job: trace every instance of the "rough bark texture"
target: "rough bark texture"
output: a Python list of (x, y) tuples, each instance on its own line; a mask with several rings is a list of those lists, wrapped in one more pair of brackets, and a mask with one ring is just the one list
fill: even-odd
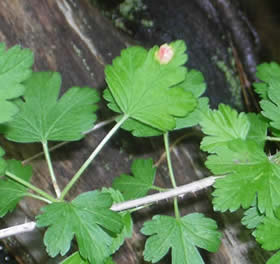
[[(61, 72), (63, 79), (63, 91), (74, 85), (87, 85), (97, 88), (101, 94), (104, 86), (104, 66), (120, 53), (120, 50), (134, 41), (118, 32), (104, 17), (85, 0), (16, 0), (12, 1), (2, 0), (0, 4), (0, 42), (6, 42), (8, 46), (19, 44), (34, 51), (36, 70), (49, 70)], [(190, 66), (202, 70), (210, 88), (207, 92), (215, 106), (220, 100), (241, 107), (241, 99), (237, 103), (235, 96), (240, 94), (240, 89), (233, 94), (225, 74), (217, 65), (217, 60), (225, 62), (235, 81), (241, 81), (244, 89), (248, 88), (249, 84), (254, 78), (255, 57), (252, 42), (247, 37), (247, 28), (235, 24), (243, 21), (227, 1), (215, 1), (217, 6), (212, 5), (212, 1), (202, 0), (183, 1), (184, 5), (180, 7), (180, 0), (162, 1), (162, 5), (149, 7), (154, 20), (155, 27), (147, 38), (139, 35), (137, 39), (142, 39), (146, 46), (178, 38), (185, 39), (188, 45)], [(210, 192), (207, 191), (185, 197), (179, 201), (183, 213), (198, 211), (215, 218), (224, 234), (220, 250), (214, 254), (202, 253), (206, 263), (213, 264), (228, 263), (241, 264), (263, 264), (268, 257), (255, 243), (250, 234), (240, 223), (241, 212), (237, 214), (217, 214), (212, 211)], [(77, 185), (72, 189), (68, 198), (75, 197), (78, 193), (110, 185), (113, 178), (124, 172), (128, 172), (133, 157), (152, 157), (157, 160), (163, 150), (162, 138), (154, 138), (151, 143), (148, 139), (136, 139), (121, 130), (103, 150), (94, 163), (90, 166)], [(79, 142), (69, 144), (52, 153), (55, 170), (59, 176), (59, 185), (64, 186), (110, 128), (105, 128), (94, 133)], [(179, 185), (202, 178), (208, 173), (203, 166), (203, 155), (199, 150), (200, 137), (192, 134), (173, 149), (172, 156)], [(128, 240), (114, 258), (118, 264), (132, 264), (143, 263), (142, 253), (145, 239), (139, 232), (142, 223), (157, 213), (172, 214), (172, 202), (163, 202), (134, 214), (135, 230), (132, 238)], [(13, 250), (19, 263), (58, 263), (58, 259), (50, 260), (45, 253), (42, 241), (42, 230), (36, 230), (36, 232), (5, 240), (6, 244)], [(30, 199), (20, 202), (20, 207), (15, 213), (3, 218), (2, 227), (23, 222), (27, 219), (33, 219), (42, 204)], [(14, 144), (1, 139), (1, 144), (7, 152), (7, 156), (23, 160), (42, 150), (39, 144), (30, 145)], [(48, 174), (48, 169), (42, 157), (32, 162), (34, 170), (33, 183), (53, 193)], [(170, 186), (165, 161), (158, 170), (157, 184), (161, 186)], [(100, 105), (99, 120), (107, 119), (111, 114), (104, 106), (104, 102)], [(182, 131), (171, 135), (173, 140), (192, 131)], [(240, 45), (243, 40), (250, 51), (240, 52)], [(171, 263), (170, 255), (159, 263)], [(245, 99), (246, 105), (251, 107), (250, 98)], [(241, 68), (234, 68), (240, 62)], [(233, 51), (229, 54), (228, 50), (229, 46)], [(235, 64), (231, 63), (233, 57)], [(171, 1), (173, 6), (169, 6)]]

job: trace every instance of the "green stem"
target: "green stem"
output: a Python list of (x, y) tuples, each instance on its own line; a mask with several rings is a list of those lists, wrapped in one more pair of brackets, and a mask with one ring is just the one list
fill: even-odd
[(52, 182), (55, 192), (58, 198), (60, 197), (61, 193), (60, 189), (57, 182), (55, 174), (53, 168), (49, 152), (47, 142), (42, 142), (44, 152), (45, 156), (48, 166)]
[(273, 141), (278, 141), (279, 143), (280, 139), (279, 137), (272, 137), (268, 136), (267, 135), (266, 140)]
[[(172, 184), (173, 188), (176, 188), (177, 187), (175, 178), (172, 165), (171, 157), (169, 147), (169, 143), (168, 132), (164, 134), (164, 142), (166, 154), (167, 161), (169, 172), (170, 179)], [(180, 218), (180, 214), (178, 204), (178, 202), (176, 196), (173, 201), (174, 201), (174, 208), (175, 216), (176, 218)]]
[(49, 204), (52, 203), (50, 200), (45, 198), (38, 195), (36, 195), (32, 193), (27, 193), (26, 196), (32, 197), (32, 198), (43, 201)]
[(26, 187), (32, 190), (48, 200), (52, 202), (57, 202), (57, 200), (53, 197), (47, 193), (31, 184), (22, 179), (18, 177), (12, 173), (8, 171), (6, 171), (5, 175), (12, 179)]
[(151, 189), (161, 192), (167, 191), (168, 189), (169, 188), (164, 188), (157, 186), (153, 185), (151, 188)]
[(174, 208), (175, 216), (178, 220), (180, 217), (180, 213), (178, 205), (178, 200), (176, 196), (173, 201), (174, 203)]
[(60, 199), (62, 200), (76, 182), (89, 165), (94, 159), (98, 154), (104, 146), (114, 134), (129, 117), (128, 115), (124, 115), (120, 121), (115, 124), (115, 125), (103, 139), (89, 157), (84, 163), (81, 167), (73, 177), (63, 190), (61, 194)]
[(164, 134), (164, 142), (166, 154), (168, 167), (169, 171), (169, 174), (170, 178), (173, 188), (176, 188), (177, 187), (174, 175), (173, 170), (171, 159), (171, 157), (169, 149), (169, 145), (168, 132)]

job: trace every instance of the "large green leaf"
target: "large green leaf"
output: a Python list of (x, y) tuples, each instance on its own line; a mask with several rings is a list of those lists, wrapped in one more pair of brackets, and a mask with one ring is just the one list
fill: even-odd
[(27, 49), (22, 49), (18, 46), (15, 46), (6, 51), (5, 43), (0, 43), (0, 123), (6, 122), (11, 120), (14, 115), (18, 112), (18, 107), (14, 104), (13, 99), (17, 98), (23, 95), (24, 89), (22, 82), (27, 79), (30, 75), (32, 71), (30, 69), (33, 63), (33, 55), (31, 51)]
[[(69, 251), (73, 237), (76, 237), (80, 253), (83, 258), (89, 260), (90, 263), (103, 264), (105, 260), (111, 254), (112, 238), (113, 234), (121, 232), (123, 227), (122, 220), (118, 213), (111, 211), (112, 201), (110, 194), (102, 193), (98, 191), (91, 191), (80, 195), (70, 203), (65, 202), (55, 203), (48, 205), (42, 209), (43, 213), (37, 217), (37, 227), (48, 227), (44, 237), (44, 242), (47, 248), (49, 255), (53, 257), (59, 254), (64, 255)], [(110, 234), (106, 231), (110, 231)]]
[(274, 158), (268, 158), (258, 143), (247, 139), (247, 141), (238, 139), (234, 141), (229, 142), (224, 148), (220, 148), (216, 155), (209, 156), (206, 165), (215, 175), (227, 175), (223, 178), (217, 179), (214, 186), (215, 190), (213, 193), (214, 198), (213, 202), (215, 210), (225, 211), (227, 210), (234, 211), (241, 207), (245, 208), (249, 208), (257, 196), (258, 201), (257, 205), (261, 213), (271, 214), (280, 204), (280, 194), (279, 190), (280, 186), (280, 168), (277, 164)]
[(182, 82), (185, 78), (186, 70), (183, 66), (187, 59), (185, 52), (186, 47), (183, 41), (175, 41), (169, 45), (174, 50), (174, 55), (171, 61), (166, 64), (160, 64), (155, 57), (160, 47), (155, 46), (148, 51), (141, 47), (130, 47), (121, 52), (121, 56), (114, 59), (113, 64), (106, 67), (105, 71), (106, 79), (112, 98), (109, 102), (109, 107), (114, 110), (119, 110), (131, 118), (161, 131), (168, 131), (173, 129), (176, 124), (175, 118), (184, 116), (193, 109), (196, 104), (195, 100), (190, 92), (186, 92), (182, 87), (172, 87)]
[(60, 90), (61, 78), (58, 73), (44, 72), (38, 72), (33, 74), (25, 83), (26, 87), (26, 91), (24, 96), (24, 100), (19, 100), (17, 104), (21, 111), (15, 116), (14, 120), (6, 124), (2, 129), (9, 140), (20, 142), (44, 142), (48, 140), (63, 141), (77, 140), (83, 138), (83, 133), (92, 127), (97, 115), (92, 113), (97, 109), (96, 103), (99, 99), (96, 91), (90, 88), (86, 87), (81, 88), (77, 87), (72, 87), (58, 100)]
[(145, 222), (141, 232), (149, 237), (146, 242), (145, 246), (144, 255), (145, 260), (154, 263), (158, 262), (167, 254), (170, 249), (172, 249), (172, 264), (203, 264), (204, 262), (196, 246), (205, 249), (211, 252), (217, 251), (219, 247), (221, 234), (217, 230), (217, 226), (215, 221), (209, 218), (204, 217), (203, 214), (193, 213), (178, 219), (168, 216), (157, 215), (150, 221)]
[[(13, 211), (18, 203), (27, 193), (27, 188), (20, 184), (8, 178), (3, 178), (5, 179), (0, 179), (0, 217), (2, 217), (8, 213), (9, 212)], [(19, 178), (27, 182), (29, 182), (30, 179), (32, 175), (32, 170), (31, 166), (23, 166), (22, 167), (21, 162), (14, 160), (8, 160), (7, 162), (7, 166), (6, 171), (15, 175)]]
[(7, 165), (5, 159), (4, 161), (3, 157), (5, 153), (5, 152), (0, 146), (0, 176), (4, 175), (4, 174), (6, 170)]

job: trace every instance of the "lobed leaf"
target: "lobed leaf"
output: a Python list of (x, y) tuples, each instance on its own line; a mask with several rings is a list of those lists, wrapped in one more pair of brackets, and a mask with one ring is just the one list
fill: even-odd
[(206, 135), (203, 139), (201, 143), (201, 149), (210, 153), (214, 153), (221, 147), (231, 141), (235, 139), (245, 139), (247, 136), (250, 127), (250, 123), (245, 113), (238, 114), (237, 111), (226, 105), (220, 104), (217, 110), (211, 110), (205, 113), (204, 114), (200, 123), (202, 130)]
[(32, 73), (32, 76), (25, 82), (26, 88), (24, 99), (17, 102), (20, 112), (15, 116), (14, 120), (6, 124), (2, 128), (6, 138), (13, 141), (20, 142), (44, 142), (48, 140), (63, 141), (79, 140), (83, 137), (83, 133), (91, 128), (96, 118), (95, 112), (97, 108), (95, 104), (99, 99), (96, 91), (90, 88), (86, 87), (81, 88), (77, 87), (72, 87), (58, 100), (61, 83), (61, 78), (58, 73), (44, 72)]
[(22, 49), (18, 46), (15, 46), (7, 50), (4, 43), (0, 43), (0, 123), (11, 121), (13, 116), (18, 112), (18, 108), (15, 104), (13, 100), (23, 95), (24, 91), (24, 85), (21, 83), (24, 81), (30, 76), (32, 71), (30, 69), (33, 64), (33, 55), (31, 51), (27, 49)]
[(221, 234), (217, 230), (217, 226), (215, 221), (209, 218), (204, 217), (203, 214), (193, 213), (178, 219), (168, 216), (157, 215), (150, 221), (145, 222), (141, 232), (145, 235), (150, 236), (147, 240), (145, 245), (144, 256), (145, 260), (155, 263), (161, 260), (168, 252), (171, 248), (172, 260), (172, 264), (203, 264), (204, 262), (196, 246), (207, 250), (213, 252), (217, 251), (219, 247)]
[(116, 213), (110, 210), (112, 203), (111, 195), (105, 193), (101, 193), (98, 191), (92, 191), (90, 192), (84, 193), (75, 198), (71, 203), (63, 202), (50, 204), (42, 209), (43, 213), (37, 217), (37, 227), (48, 227), (44, 237), (44, 242), (47, 248), (49, 255), (53, 257), (59, 254), (64, 255), (69, 251), (73, 237), (76, 236), (80, 255), (91, 263), (99, 264), (103, 264), (105, 260), (111, 253), (112, 237), (107, 231), (114, 234), (121, 232), (123, 226), (121, 217)]
[(156, 60), (155, 55), (159, 48), (156, 46), (148, 51), (141, 47), (131, 47), (121, 52), (121, 56), (114, 59), (113, 64), (106, 67), (105, 71), (107, 84), (110, 90), (111, 96), (108, 97), (108, 92), (105, 93), (105, 99), (109, 99), (109, 107), (113, 110), (124, 113), (134, 120), (138, 121), (155, 129), (165, 132), (173, 129), (176, 124), (175, 117), (184, 116), (193, 109), (196, 103), (191, 93), (185, 91), (180, 87), (173, 87), (183, 81), (185, 77), (186, 70), (183, 66), (187, 59), (185, 52), (186, 48), (183, 41), (176, 41), (170, 44), (174, 52), (174, 56), (170, 62), (166, 64), (161, 64)]
[(135, 159), (132, 164), (131, 169), (133, 176), (127, 175), (128, 174), (123, 174), (119, 177), (114, 180), (112, 186), (123, 194), (125, 200), (129, 200), (139, 198), (145, 196), (150, 189), (153, 188), (154, 179), (155, 179), (156, 168), (153, 167), (153, 163), (152, 159), (143, 160), (141, 159)]
[(243, 219), (242, 217), (241, 223), (244, 225), (249, 229), (254, 229), (260, 224), (261, 224), (264, 218), (264, 215), (261, 214), (256, 206), (252, 206), (252, 207), (245, 211), (244, 214)]
[[(0, 194), (1, 192), (0, 201), (0, 217), (4, 216), (9, 212), (13, 211), (18, 203), (27, 193), (27, 188), (20, 184), (8, 178), (3, 178), (5, 179), (0, 179)], [(8, 171), (13, 174), (25, 181), (29, 182), (32, 174), (32, 170), (31, 166), (23, 166), (22, 167), (21, 162), (14, 160), (8, 160), (7, 162), (7, 166), (6, 171)]]

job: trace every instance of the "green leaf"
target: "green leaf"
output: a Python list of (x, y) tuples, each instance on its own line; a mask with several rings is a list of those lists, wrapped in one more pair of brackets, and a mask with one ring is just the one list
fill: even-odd
[(270, 258), (269, 259), (266, 263), (267, 264), (279, 264), (280, 262), (280, 251), (279, 251)]
[[(27, 188), (20, 184), (10, 179), (6, 178), (2, 179), (0, 179), (0, 194), (1, 192), (0, 201), (0, 217), (2, 217), (8, 213), (14, 210), (17, 204), (27, 193)], [(7, 168), (6, 170), (20, 178), (25, 181), (29, 182), (30, 179), (32, 174), (32, 170), (31, 166), (23, 166), (22, 167), (21, 162), (14, 160), (8, 160), (7, 163)]]
[(270, 87), (274, 87), (274, 89), (279, 90), (280, 88), (280, 67), (277, 63), (273, 62), (269, 63), (264, 63), (257, 66), (257, 70), (256, 75), (257, 78), (263, 82), (258, 83), (254, 83), (254, 87), (256, 92), (260, 95), (261, 98), (267, 100), (268, 98), (268, 90)]
[(154, 181), (156, 172), (156, 168), (153, 167), (153, 163), (152, 159), (143, 160), (141, 159), (135, 159), (132, 164), (131, 169), (133, 176), (127, 175), (128, 174), (123, 174), (119, 177), (114, 180), (112, 186), (123, 194), (125, 200), (129, 200), (134, 199), (145, 196), (149, 190), (149, 189), (153, 188)]
[[(120, 247), (124, 242), (125, 238), (129, 238), (132, 236), (133, 228), (133, 222), (130, 211), (123, 211), (125, 212), (120, 212), (119, 215), (121, 216), (123, 224), (124, 224), (122, 231), (113, 238), (111, 249), (111, 254), (114, 254)], [(102, 193), (109, 193), (114, 203), (120, 203), (125, 201), (123, 196), (119, 191), (112, 188), (102, 188)]]
[(226, 105), (220, 103), (218, 110), (211, 110), (204, 114), (200, 123), (202, 130), (206, 135), (203, 139), (201, 143), (201, 149), (210, 153), (214, 153), (222, 146), (231, 141), (235, 139), (245, 139), (247, 136), (250, 127), (250, 123), (245, 113), (238, 114), (237, 111)]
[(2, 157), (4, 156), (5, 152), (0, 146), (0, 176), (3, 176), (5, 173), (7, 166), (6, 162)]
[(10, 140), (18, 142), (45, 142), (49, 140), (59, 141), (76, 140), (83, 138), (83, 133), (92, 127), (97, 115), (92, 113), (98, 108), (95, 104), (99, 99), (96, 91), (90, 88), (86, 87), (81, 88), (77, 87), (72, 87), (58, 100), (60, 90), (61, 78), (58, 73), (44, 72), (38, 72), (33, 74), (25, 83), (26, 89), (24, 100), (19, 100), (18, 105), (20, 112), (15, 116), (14, 120), (5, 125), (3, 129), (6, 137)]
[(256, 206), (252, 206), (252, 207), (245, 211), (244, 214), (243, 219), (242, 217), (241, 223), (247, 227), (249, 229), (255, 229), (261, 222), (262, 224), (263, 218), (264, 220), (264, 215), (261, 214)]
[(252, 113), (248, 113), (247, 116), (248, 119), (250, 124), (250, 127), (246, 138), (254, 141), (259, 144), (262, 149), (264, 148), (266, 139), (267, 133), (268, 124), (266, 119), (262, 116), (258, 114)]
[(33, 63), (33, 55), (31, 51), (27, 49), (22, 49), (18, 46), (15, 46), (6, 51), (5, 43), (0, 43), (0, 123), (6, 122), (11, 120), (14, 115), (18, 112), (18, 107), (14, 104), (13, 100), (23, 95), (24, 91), (24, 87), (21, 83), (29, 77), (32, 71), (30, 69)]
[(112, 204), (112, 200), (110, 194), (101, 193), (98, 191), (93, 191), (84, 193), (75, 198), (71, 203), (63, 202), (50, 204), (42, 209), (43, 213), (37, 217), (37, 227), (48, 227), (44, 237), (44, 242), (50, 256), (54, 257), (59, 254), (64, 255), (69, 251), (73, 237), (76, 237), (81, 256), (86, 259), (91, 263), (99, 264), (103, 264), (105, 259), (111, 255), (112, 237), (106, 230), (115, 233), (121, 232), (123, 226), (121, 217), (116, 213), (110, 210)]
[(215, 221), (209, 218), (205, 218), (203, 214), (193, 213), (178, 219), (168, 216), (162, 216), (160, 215), (154, 216), (152, 220), (145, 222), (141, 232), (145, 235), (150, 236), (146, 241), (144, 253), (144, 259), (153, 263), (160, 261), (168, 252), (172, 248), (172, 264), (203, 264), (204, 262), (197, 248), (198, 247), (205, 249), (211, 252), (217, 251), (219, 247), (221, 234), (217, 230), (217, 226)]
[(276, 250), (280, 248), (280, 242), (279, 238), (280, 234), (280, 212), (279, 208), (275, 211), (275, 215), (267, 216), (266, 216), (261, 224), (257, 226), (257, 228), (255, 232), (255, 236), (258, 243), (260, 243), (265, 250)]
[(79, 252), (76, 252), (74, 253), (61, 262), (59, 263), (62, 264), (89, 264), (89, 262), (85, 260), (80, 256)]
[(176, 124), (175, 117), (184, 116), (193, 109), (196, 104), (195, 100), (190, 92), (186, 92), (183, 88), (179, 87), (169, 88), (182, 82), (185, 78), (186, 70), (183, 66), (187, 59), (185, 52), (186, 47), (183, 41), (175, 41), (170, 44), (174, 51), (174, 56), (168, 64), (160, 64), (155, 58), (155, 53), (160, 49), (156, 46), (148, 51), (141, 47), (130, 47), (121, 52), (121, 56), (114, 59), (113, 64), (106, 67), (105, 71), (107, 84), (114, 99), (109, 101), (109, 107), (114, 110), (119, 110), (131, 118), (154, 128), (165, 132), (173, 129)]
[[(89, 262), (85, 260), (80, 256), (79, 252), (76, 252), (74, 253), (64, 260), (65, 261), (60, 262), (60, 264), (90, 264)], [(115, 264), (115, 263), (110, 256), (109, 258), (105, 260), (104, 264)]]
[(214, 198), (213, 201), (215, 210), (224, 211), (229, 210), (234, 211), (241, 207), (248, 208), (257, 196), (258, 202), (258, 208), (262, 214), (263, 213), (271, 214), (274, 209), (280, 205), (280, 194), (278, 190), (280, 187), (280, 167), (274, 162), (273, 157), (269, 159), (257, 143), (253, 141), (236, 140), (228, 143), (225, 147), (220, 149), (216, 155), (209, 156), (206, 165), (214, 174), (221, 175), (227, 175), (223, 178), (217, 179), (214, 185), (215, 189), (213, 193)]

